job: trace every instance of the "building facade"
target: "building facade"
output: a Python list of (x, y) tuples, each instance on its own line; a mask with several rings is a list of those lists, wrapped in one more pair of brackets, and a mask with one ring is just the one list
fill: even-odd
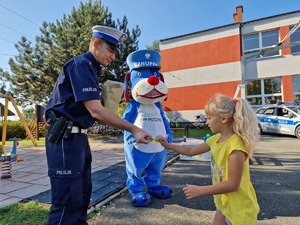
[[(218, 92), (233, 97), (238, 87), (242, 85), (245, 95), (254, 108), (267, 104), (273, 104), (279, 101), (300, 101), (300, 45), (284, 47), (300, 41), (300, 29), (294, 27), (300, 22), (300, 11), (296, 11), (251, 21), (243, 22), (242, 18), (243, 6), (238, 6), (234, 15), (234, 23), (227, 25), (171, 38), (160, 40), (161, 64), (161, 70), (169, 89), (168, 99), (162, 104), (169, 119), (177, 119), (182, 122), (194, 122), (196, 116), (204, 115), (204, 107), (208, 100)], [(262, 49), (272, 49), (269, 53), (260, 54)], [(274, 47), (286, 37), (279, 49)], [(290, 36), (290, 31), (294, 29), (294, 31)], [(241, 91), (238, 96), (241, 97)]]

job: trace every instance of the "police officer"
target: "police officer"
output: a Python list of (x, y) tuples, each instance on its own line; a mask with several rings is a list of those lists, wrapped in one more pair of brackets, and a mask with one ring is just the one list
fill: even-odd
[(148, 144), (152, 140), (152, 136), (143, 130), (132, 124), (120, 118), (102, 105), (98, 85), (98, 78), (97, 73), (101, 70), (101, 66), (107, 66), (113, 61), (120, 50), (120, 45), (127, 37), (124, 33), (116, 29), (109, 27), (96, 25), (92, 28), (93, 34), (89, 44), (89, 51), (83, 54), (68, 60), (59, 75), (46, 108), (46, 119), (50, 125), (48, 131), (46, 139), (46, 151), (49, 177), (50, 177), (52, 196), (52, 203), (48, 220), (48, 225), (87, 225), (87, 210), (90, 202), (91, 192), (91, 167), (92, 157), (87, 135), (87, 128), (91, 127), (96, 120), (98, 120), (106, 124), (131, 132), (134, 136), (137, 142)]

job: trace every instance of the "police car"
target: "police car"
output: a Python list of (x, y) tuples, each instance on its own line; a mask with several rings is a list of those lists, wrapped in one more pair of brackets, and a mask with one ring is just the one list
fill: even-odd
[(280, 102), (275, 105), (268, 105), (257, 109), (256, 114), (257, 116), (259, 129), (261, 134), (266, 133), (273, 133), (291, 135), (295, 136), (300, 139), (300, 102)]

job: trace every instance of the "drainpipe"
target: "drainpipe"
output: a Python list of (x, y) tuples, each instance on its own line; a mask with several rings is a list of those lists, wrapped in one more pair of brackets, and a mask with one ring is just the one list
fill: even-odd
[(244, 98), (245, 100), (245, 66), (246, 62), (243, 55), (243, 45), (242, 30), (243, 24), (242, 21), (239, 25), (240, 44), (240, 48), (241, 62), (241, 83), (240, 87), (241, 91), (241, 98)]
[(237, 88), (236, 92), (234, 96), (236, 98), (238, 94), (239, 91), (241, 91), (241, 98), (245, 98), (245, 61), (243, 55), (243, 41), (242, 36), (243, 18), (242, 16), (243, 12), (243, 7), (244, 6), (240, 5), (236, 7), (236, 13), (233, 14), (234, 23), (239, 23), (239, 30), (240, 46), (240, 50), (241, 68), (241, 83)]

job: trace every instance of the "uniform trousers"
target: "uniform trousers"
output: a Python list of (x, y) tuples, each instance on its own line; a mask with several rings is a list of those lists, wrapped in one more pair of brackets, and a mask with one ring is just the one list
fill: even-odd
[(48, 174), (50, 178), (52, 199), (50, 211), (48, 219), (48, 225), (87, 225), (87, 210), (90, 202), (92, 186), (91, 177), (91, 167), (92, 157), (87, 135), (85, 134), (72, 134), (70, 138), (61, 140), (61, 141), (55, 144), (46, 140), (46, 151), (48, 167)]

